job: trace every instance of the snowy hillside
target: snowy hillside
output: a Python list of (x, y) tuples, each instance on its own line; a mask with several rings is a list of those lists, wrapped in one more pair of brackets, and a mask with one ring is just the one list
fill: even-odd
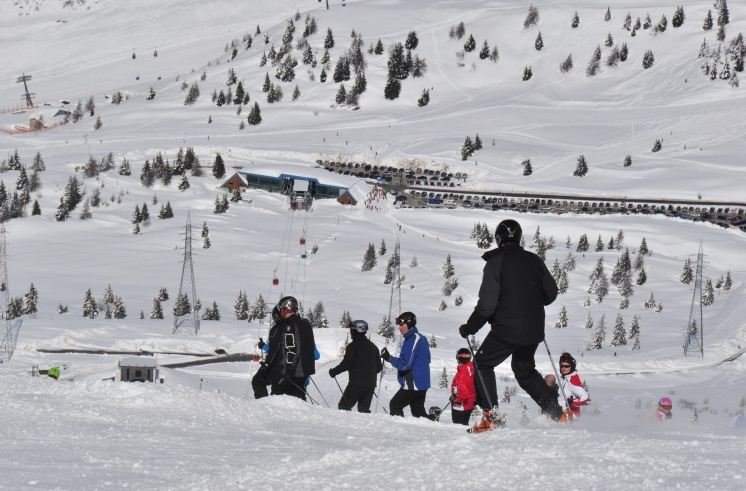
[[(524, 28), (529, 6), (520, 1), (372, 0), (317, 2), (313, 1), (143, 0), (21, 0), (0, 3), (0, 178), (11, 202), (23, 172), (38, 183), (20, 217), (5, 221), (10, 298), (23, 298), (32, 283), (38, 292), (38, 311), (25, 315), (13, 359), (0, 367), (0, 489), (243, 489), (432, 488), (743, 489), (744, 429), (733, 429), (733, 420), (746, 404), (746, 303), (746, 234), (736, 229), (654, 215), (531, 214), (477, 209), (400, 209), (374, 193), (373, 182), (355, 181), (356, 188), (371, 192), (371, 205), (343, 206), (333, 200), (315, 200), (311, 211), (290, 211), (285, 195), (250, 189), (223, 214), (214, 212), (225, 191), (219, 186), (237, 169), (253, 164), (280, 172), (326, 159), (467, 173), (461, 189), (743, 201), (746, 88), (702, 74), (704, 60), (722, 71), (731, 42), (746, 28), (746, 6), (734, 1), (717, 65), (717, 14), (711, 2), (683, 2), (687, 20), (677, 29), (670, 24), (677, 5), (658, 0), (612, 5), (606, 22), (607, 3), (537, 0), (538, 24)], [(505, 217), (519, 220), (531, 251), (537, 229), (550, 267), (564, 265), (568, 288), (547, 310), (547, 342), (555, 358), (565, 350), (574, 353), (594, 400), (580, 421), (568, 427), (548, 423), (522, 390), (500, 408), (509, 414), (507, 430), (468, 436), (446, 416), (438, 423), (382, 414), (398, 387), (393, 369), (385, 373), (377, 414), (338, 413), (339, 388), (326, 372), (338, 363), (348, 332), (338, 326), (344, 311), (376, 328), (389, 313), (392, 287), (383, 280), (397, 240), (401, 245), (402, 309), (416, 312), (420, 331), (434, 343), (427, 405), (445, 406), (449, 391), (438, 386), (444, 367), (449, 381), (455, 372), (455, 351), (465, 345), (457, 332), (476, 302), (484, 262), (471, 231), (483, 222), (491, 233)], [(307, 312), (322, 304), (330, 328), (314, 330), (321, 357), (310, 393), (315, 405), (280, 397), (254, 401), (250, 385), (255, 362), (220, 363), (173, 369), (164, 366), (216, 353), (255, 354), (257, 338), (267, 336), (268, 323), (235, 319), (234, 304), (242, 291), (253, 306), (260, 295), (271, 305), (283, 294), (297, 295)], [(222, 320), (202, 320), (199, 334), (184, 328), (172, 335), (174, 298), (179, 290), (187, 215), (192, 225), (196, 289), (203, 308), (217, 306)], [(704, 357), (682, 355), (694, 284), (679, 281), (687, 258), (695, 266), (700, 242), (705, 253), (703, 280), (714, 283), (713, 304), (704, 307)], [(362, 40), (367, 87), (357, 106), (336, 103), (335, 65), (350, 48), (353, 30)], [(156, 354), (164, 384), (113, 383), (121, 355), (50, 352), (56, 350), (145, 351)], [(419, 42), (411, 54), (426, 61), (424, 75), (402, 79), (399, 98), (386, 100), (388, 51), (415, 30)], [(160, 155), (173, 166), (185, 150), (193, 148), (205, 175), (177, 174), (144, 187), (140, 172)], [(612, 285), (601, 298), (589, 278), (601, 259), (609, 278), (627, 249), (634, 266), (631, 295)], [(260, 66), (263, 55), (281, 49), (289, 18), (295, 27), (290, 55), (298, 61), (293, 81), (281, 82), (271, 60)], [(249, 101), (218, 106), (211, 95), (238, 89), (226, 84), (231, 69), (246, 90)], [(65, 221), (56, 217), (73, 175), (83, 196)], [(664, 394), (674, 399), (674, 421), (664, 427), (654, 422), (655, 403)], [(106, 319), (103, 297), (108, 286), (127, 311), (123, 319)], [(371, 272), (360, 271), (367, 246), (388, 247)], [(444, 295), (443, 265), (449, 256), (459, 282), (452, 295)], [(517, 388), (508, 362), (497, 368), (499, 393)], [(318, 30), (307, 38), (316, 66), (303, 63), (302, 32), (313, 20)], [(95, 108), (64, 125), (58, 110), (70, 111), (92, 99)], [(60, 381), (29, 376), (33, 367), (64, 367)], [(18, 111), (25, 73), (38, 107)], [(101, 308), (96, 319), (83, 317), (85, 293), (89, 289)], [(633, 23), (649, 15), (654, 26), (632, 33), (622, 27), (629, 11)], [(464, 138), (478, 135), (484, 147), (462, 161)], [(599, 73), (589, 78), (586, 69), (597, 45), (602, 53)], [(285, 96), (271, 105), (263, 88), (267, 77)], [(164, 287), (171, 297), (161, 302), (164, 319), (151, 318), (155, 299)], [(607, 58), (626, 42), (628, 60), (608, 67)], [(328, 28), (334, 33), (327, 68), (321, 63)], [(553, 370), (541, 346), (536, 367), (545, 375)], [(40, 115), (49, 130), (19, 133)], [(572, 176), (581, 153), (590, 167), (585, 177)], [(590, 349), (603, 318), (606, 333), (599, 349)], [(212, 176), (217, 154), (225, 161), (226, 176)], [(135, 225), (132, 218), (146, 204), (151, 220)], [(246, 119), (256, 102), (263, 121), (255, 126)], [(193, 104), (184, 105), (190, 87), (197, 84), (200, 94)], [(712, 31), (701, 29), (708, 10), (716, 17)], [(571, 53), (574, 68), (563, 74), (558, 67)], [(479, 59), (485, 41), (499, 56)], [(635, 319), (640, 325), (639, 351), (630, 330)], [(641, 60), (650, 49), (655, 64), (644, 70)], [(621, 322), (627, 344), (613, 343)], [(663, 15), (669, 20), (665, 32), (653, 32)], [(168, 202), (175, 217), (157, 218)], [(523, 176), (524, 160), (530, 159), (534, 174)], [(421, 108), (417, 101), (427, 89), (431, 100)], [(704, 39), (711, 55), (697, 58)], [(388, 342), (374, 332), (372, 339), (380, 348)], [(449, 35), (462, 21), (463, 38)], [(369, 52), (380, 38), (384, 53)], [(112, 169), (99, 169), (111, 152)], [(476, 50), (463, 52), (470, 34)], [(203, 226), (207, 226), (210, 248), (204, 248)], [(584, 233), (590, 248), (577, 250)], [(91, 217), (80, 220), (88, 201)]]

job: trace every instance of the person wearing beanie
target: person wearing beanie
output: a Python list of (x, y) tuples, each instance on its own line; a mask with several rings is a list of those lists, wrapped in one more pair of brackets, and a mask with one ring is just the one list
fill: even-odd
[(357, 404), (358, 413), (370, 413), (370, 408), (376, 385), (377, 374), (382, 370), (382, 364), (378, 349), (375, 344), (366, 337), (368, 326), (367, 322), (363, 320), (355, 320), (350, 323), (351, 342), (346, 346), (344, 357), (338, 365), (329, 370), (330, 377), (334, 378), (345, 371), (349, 373), (348, 385), (344, 390), (338, 405), (339, 410), (350, 410)]

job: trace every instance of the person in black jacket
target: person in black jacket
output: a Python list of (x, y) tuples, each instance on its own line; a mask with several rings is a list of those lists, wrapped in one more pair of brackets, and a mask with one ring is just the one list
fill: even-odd
[(377, 375), (382, 369), (382, 363), (378, 349), (375, 344), (366, 337), (368, 326), (367, 322), (363, 320), (355, 320), (349, 324), (352, 341), (347, 345), (343, 359), (338, 365), (329, 370), (329, 375), (333, 378), (345, 371), (349, 371), (349, 381), (338, 404), (339, 410), (351, 410), (356, 403), (359, 413), (370, 413), (370, 407), (376, 386)]
[(466, 323), (459, 327), (459, 334), (465, 338), (478, 332), (487, 321), (492, 327), (474, 356), (477, 367), (477, 403), (485, 412), (485, 418), (495, 418), (498, 400), (494, 368), (512, 355), (511, 367), (518, 383), (541, 408), (554, 419), (558, 420), (562, 414), (557, 398), (545, 383), (541, 375), (535, 368), (535, 353), (539, 344), (544, 340), (545, 306), (554, 302), (558, 292), (557, 286), (543, 260), (520, 246), (522, 231), (519, 223), (511, 219), (500, 222), (496, 231), (497, 248), (487, 252), (482, 257), (486, 261), (477, 305)]
[[(308, 321), (297, 315), (298, 309), (298, 300), (291, 296), (286, 296), (279, 301), (276, 307), (279, 315), (276, 322), (270, 330), (267, 344), (269, 348), (263, 364), (252, 379), (252, 386), (256, 400), (268, 395), (266, 386), (271, 384), (271, 395), (277, 395), (285, 394), (306, 400), (305, 379), (315, 373), (315, 354), (316, 350), (313, 330)], [(264, 348), (264, 342), (260, 340), (259, 345), (260, 350)]]

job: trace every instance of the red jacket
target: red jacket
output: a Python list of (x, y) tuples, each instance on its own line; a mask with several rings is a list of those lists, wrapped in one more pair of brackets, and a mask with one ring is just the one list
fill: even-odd
[(457, 368), (457, 372), (451, 384), (451, 392), (455, 397), (453, 404), (453, 410), (470, 411), (474, 408), (476, 401), (476, 390), (474, 377), (475, 375), (474, 365), (472, 361), (463, 364), (459, 364)]

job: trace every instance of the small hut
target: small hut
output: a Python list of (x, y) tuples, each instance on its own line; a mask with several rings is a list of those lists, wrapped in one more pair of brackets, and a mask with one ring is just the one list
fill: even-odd
[(158, 378), (158, 366), (155, 359), (146, 357), (131, 357), (119, 361), (120, 376), (120, 380), (124, 382), (155, 382)]

